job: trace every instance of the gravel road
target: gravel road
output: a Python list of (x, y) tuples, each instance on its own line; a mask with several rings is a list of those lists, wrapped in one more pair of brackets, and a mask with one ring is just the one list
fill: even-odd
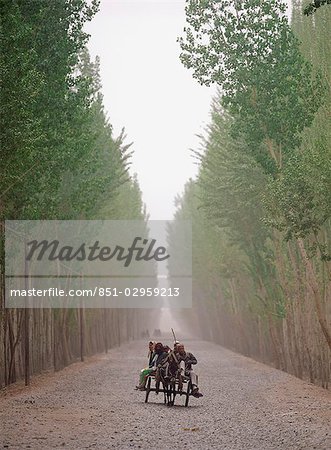
[(146, 364), (146, 342), (142, 341), (127, 344), (91, 359), (84, 363), (76, 363), (58, 373), (35, 377), (28, 389), (18, 384), (0, 392), (0, 448), (21, 449), (27, 448), (36, 449), (66, 448), (73, 449), (95, 448), (100, 449), (116, 448), (121, 449), (139, 448), (146, 449), (259, 449), (331, 449), (331, 397), (329, 392), (262, 364), (234, 353), (214, 344), (194, 340), (185, 342), (186, 348), (197, 357), (200, 389), (205, 395), (200, 399), (190, 398), (189, 408), (183, 408), (184, 397), (172, 408), (164, 406), (162, 395), (150, 394), (151, 403), (144, 404), (144, 393), (134, 391), (139, 369)]

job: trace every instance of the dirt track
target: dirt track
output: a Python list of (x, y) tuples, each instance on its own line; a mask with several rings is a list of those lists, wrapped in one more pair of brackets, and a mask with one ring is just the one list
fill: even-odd
[(183, 397), (173, 409), (162, 405), (162, 395), (149, 394), (151, 403), (144, 404), (144, 393), (134, 391), (139, 369), (146, 364), (146, 342), (140, 341), (111, 350), (108, 354), (94, 358), (86, 363), (77, 363), (56, 374), (34, 378), (30, 388), (22, 388), (17, 385), (0, 394), (0, 448), (21, 449), (27, 448), (36, 449), (66, 448), (73, 449), (93, 448), (100, 449), (112, 448), (173, 449), (287, 449), (331, 449), (331, 397), (329, 392), (215, 345), (199, 341), (187, 341), (186, 346), (198, 359), (197, 371), (200, 376), (200, 388), (204, 395), (201, 399), (190, 398), (190, 407), (182, 408)]

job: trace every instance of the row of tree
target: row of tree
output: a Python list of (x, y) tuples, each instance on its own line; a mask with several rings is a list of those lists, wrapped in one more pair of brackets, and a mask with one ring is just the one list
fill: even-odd
[(0, 330), (0, 387), (11, 383), (24, 376), (28, 383), (30, 375), (50, 368), (59, 369), (77, 358), (103, 350), (138, 335), (142, 326), (146, 329), (146, 315), (136, 310), (54, 310), (4, 309), (4, 219), (146, 219), (137, 178), (129, 176), (128, 169), (131, 154), (123, 131), (119, 137), (114, 137), (112, 128), (104, 111), (99, 72), (99, 60), (91, 61), (86, 46), (89, 37), (84, 31), (84, 24), (92, 19), (98, 8), (98, 1), (72, 0), (45, 1), (41, 0), (2, 0), (0, 4), (1, 57), (0, 68), (2, 77), (0, 113), (1, 129), (0, 188), (1, 249)]
[[(311, 19), (302, 14), (303, 5), (299, 1), (293, 3), (293, 16), (290, 26), (286, 13), (286, 4), (279, 0), (271, 0), (267, 2), (226, 0), (221, 1), (187, 1), (185, 36), (179, 39), (182, 50), (181, 59), (184, 64), (202, 84), (218, 83), (219, 90), (213, 104), (210, 124), (200, 150), (195, 153), (200, 165), (198, 179), (188, 183), (183, 196), (177, 200), (176, 220), (193, 219), (193, 310), (182, 314), (182, 318), (203, 337), (264, 361), (296, 375), (327, 387), (330, 376), (331, 332), (331, 280), (330, 276), (331, 248), (331, 216), (330, 73), (331, 46), (327, 31), (330, 27), (331, 10), (322, 7)], [(170, 238), (176, 240), (176, 226)]]

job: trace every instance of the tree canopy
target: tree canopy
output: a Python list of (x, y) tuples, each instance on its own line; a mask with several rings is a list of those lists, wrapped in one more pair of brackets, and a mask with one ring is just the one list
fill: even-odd
[(314, 1), (305, 6), (304, 10), (303, 11), (304, 15), (308, 16), (314, 14), (317, 10), (319, 8), (324, 5), (331, 4), (331, 0), (314, 0)]

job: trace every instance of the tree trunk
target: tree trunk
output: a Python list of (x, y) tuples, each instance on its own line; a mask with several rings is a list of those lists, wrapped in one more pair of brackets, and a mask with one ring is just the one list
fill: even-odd
[(331, 336), (325, 316), (323, 312), (322, 299), (318, 284), (318, 281), (314, 269), (313, 265), (311, 261), (308, 257), (307, 253), (304, 246), (303, 240), (300, 238), (298, 242), (299, 249), (305, 266), (307, 271), (309, 284), (313, 292), (313, 296), (315, 305), (315, 309), (319, 323), (321, 327), (323, 334), (331, 351)]

